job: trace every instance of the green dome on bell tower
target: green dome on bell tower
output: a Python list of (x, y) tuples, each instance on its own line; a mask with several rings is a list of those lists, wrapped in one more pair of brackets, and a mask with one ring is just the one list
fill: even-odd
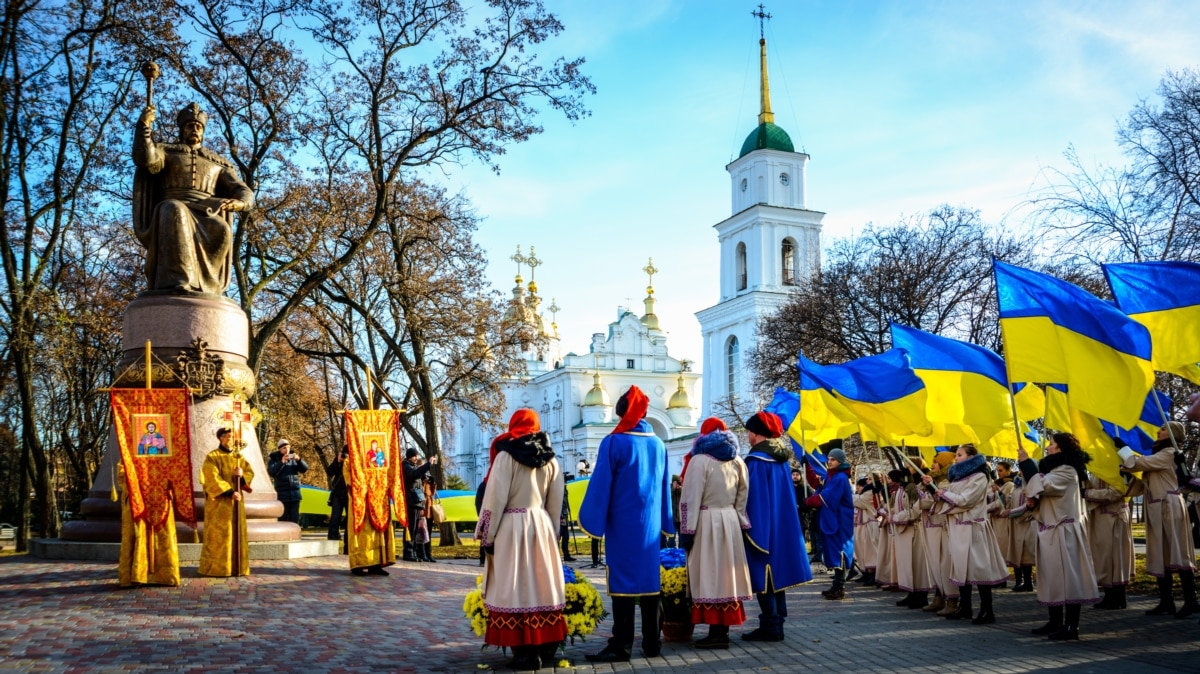
[(793, 143), (786, 131), (774, 123), (774, 116), (771, 110), (767, 66), (766, 42), (764, 38), (760, 37), (760, 101), (761, 107), (758, 119), (759, 124), (747, 137), (740, 151), (739, 158), (755, 150), (766, 149), (795, 152)]

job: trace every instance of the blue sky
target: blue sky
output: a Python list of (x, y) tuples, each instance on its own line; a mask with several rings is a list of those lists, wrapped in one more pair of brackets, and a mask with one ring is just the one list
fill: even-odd
[[(986, 222), (1025, 227), (1020, 211), (1046, 168), (1067, 168), (1062, 153), (1073, 143), (1086, 165), (1123, 163), (1113, 138), (1116, 125), (1140, 99), (1151, 98), (1165, 70), (1200, 67), (1200, 2), (1036, 2), (798, 1), (767, 3), (769, 72), (775, 120), (808, 155), (808, 208), (826, 213), (822, 247), (871, 223), (889, 223), (945, 203), (980, 209)], [(758, 3), (745, 0), (546, 0), (567, 29), (541, 51), (582, 57), (599, 92), (588, 100), (593, 115), (574, 126), (551, 114), (545, 117), (546, 132), (500, 156), (500, 175), (474, 163), (433, 178), (468, 196), (483, 219), (477, 239), (488, 252), (490, 280), (508, 294), (516, 266), (508, 259), (517, 246), (537, 246), (539, 290), (561, 307), (557, 320), (566, 351), (586, 352), (592, 333), (604, 331), (621, 304), (641, 308), (647, 278), (640, 270), (653, 256), (658, 313), (673, 356), (700, 361), (702, 340), (694, 313), (718, 301), (718, 246), (712, 226), (730, 215), (728, 164), (755, 125), (758, 108), (758, 23), (751, 15)]]

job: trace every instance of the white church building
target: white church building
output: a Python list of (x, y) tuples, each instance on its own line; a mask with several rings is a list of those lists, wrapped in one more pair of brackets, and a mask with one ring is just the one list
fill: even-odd
[[(760, 38), (761, 108), (757, 125), (744, 142), (738, 158), (726, 166), (731, 182), (731, 215), (715, 225), (720, 245), (720, 296), (717, 303), (696, 313), (703, 335), (703, 375), (692, 370), (691, 363), (669, 355), (666, 334), (654, 313), (653, 263), (644, 269), (651, 277), (642, 315), (619, 305), (616, 318), (604, 332), (594, 333), (586, 355), (562, 354), (556, 323), (544, 324), (535, 280), (525, 286), (519, 268), (513, 295), (514, 318), (530, 322), (545, 338), (546, 348), (525, 354), (527, 374), (504, 383), (507, 404), (504, 419), (523, 406), (537, 411), (567, 473), (573, 473), (580, 459), (594, 465), (599, 442), (615, 428), (614, 403), (634, 383), (651, 398), (646, 421), (667, 446), (670, 472), (678, 474), (702, 418), (725, 415), (731, 404), (748, 415), (766, 403), (753, 395), (750, 369), (742, 359), (756, 347), (758, 321), (781, 307), (799, 282), (819, 270), (822, 213), (806, 209), (807, 154), (796, 151), (788, 134), (775, 123), (770, 107), (765, 40)], [(446, 452), (450, 471), (462, 476), (473, 489), (486, 474), (490, 442), (501, 429), (482, 427), (473, 415), (459, 415)]]

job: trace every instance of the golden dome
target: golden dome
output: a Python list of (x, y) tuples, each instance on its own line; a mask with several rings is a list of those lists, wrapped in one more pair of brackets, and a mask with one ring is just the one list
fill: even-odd
[(587, 394), (584, 399), (583, 406), (610, 406), (610, 399), (607, 393), (601, 386), (599, 372), (594, 373), (594, 384), (591, 390)]
[(687, 409), (691, 408), (689, 397), (684, 387), (684, 378), (681, 373), (678, 379), (678, 387), (676, 391), (669, 400), (668, 409), (678, 409), (682, 408)]

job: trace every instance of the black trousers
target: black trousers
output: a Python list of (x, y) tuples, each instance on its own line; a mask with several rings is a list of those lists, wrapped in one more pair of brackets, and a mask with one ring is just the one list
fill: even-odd
[(330, 496), (330, 508), (329, 525), (327, 535), (328, 540), (340, 540), (341, 536), (340, 531), (343, 519), (347, 510), (347, 505), (346, 501), (338, 497)]
[(659, 607), (661, 594), (636, 597), (626, 596), (612, 596), (613, 618), (613, 635), (608, 642), (610, 646), (621, 648), (627, 652), (632, 650), (635, 630), (634, 623), (634, 604), (640, 602), (643, 648), (661, 644), (660, 634), (661, 630), (660, 613)]
[(284, 510), (283, 514), (278, 520), (295, 523), (299, 524), (300, 508), (300, 501), (291, 501), (289, 502), (283, 502)]

